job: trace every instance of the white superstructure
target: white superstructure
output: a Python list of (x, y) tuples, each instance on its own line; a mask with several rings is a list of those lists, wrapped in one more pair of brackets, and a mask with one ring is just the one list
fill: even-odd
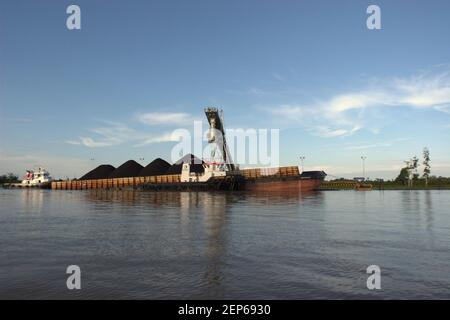
[(208, 163), (203, 164), (204, 169), (204, 173), (199, 174), (195, 172), (191, 172), (191, 165), (188, 163), (184, 163), (182, 167), (181, 175), (180, 180), (182, 182), (206, 182), (210, 179), (214, 177), (226, 176), (226, 170), (224, 164)]
[(41, 186), (47, 184), (49, 184), (52, 180), (52, 179), (48, 171), (41, 167), (39, 167), (37, 171), (29, 170), (28, 170), (21, 183), (21, 186), (28, 187)]

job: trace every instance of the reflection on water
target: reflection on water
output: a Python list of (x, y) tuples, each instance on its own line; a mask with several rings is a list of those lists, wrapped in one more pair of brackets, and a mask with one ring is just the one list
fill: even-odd
[(288, 201), (294, 201), (299, 203), (305, 198), (319, 198), (324, 194), (320, 192), (311, 191), (307, 192), (278, 192), (280, 191), (267, 192), (227, 192), (162, 192), (140, 191), (131, 189), (117, 190), (93, 189), (95, 190), (85, 190), (82, 194), (87, 200), (94, 203), (103, 201), (109, 203), (112, 201), (126, 205), (141, 204), (145, 202), (154, 206), (175, 206), (186, 209), (186, 208), (194, 206), (198, 208), (199, 204), (208, 205), (213, 209), (217, 209), (211, 203), (220, 203), (224, 205), (229, 202), (238, 201), (243, 199), (261, 203), (268, 203)]
[(35, 212), (39, 213), (41, 211), (43, 203), (44, 192), (43, 190), (23, 189), (25, 190), (21, 190), (20, 195), (24, 210), (25, 209), (31, 212)]
[(427, 190), (425, 192), (424, 190), (425, 202), (425, 211), (427, 227), (427, 228), (431, 234), (433, 230), (433, 208), (431, 191)]
[[(0, 227), (0, 298), (127, 298), (168, 299), (191, 298), (195, 299), (252, 298), (296, 299), (307, 298), (450, 298), (449, 262), (450, 258), (450, 193), (445, 191), (399, 191), (290, 193), (202, 192), (145, 192), (130, 190), (51, 191), (47, 190), (0, 190)], [(65, 286), (65, 268), (70, 264), (78, 264), (82, 269), (83, 290), (69, 293)], [(366, 290), (366, 266), (378, 264), (382, 270), (382, 291), (376, 292)]]

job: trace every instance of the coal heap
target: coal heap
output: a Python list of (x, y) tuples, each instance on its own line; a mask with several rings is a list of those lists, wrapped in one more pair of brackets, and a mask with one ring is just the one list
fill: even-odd
[(100, 165), (96, 168), (90, 171), (81, 177), (79, 180), (83, 180), (100, 179), (106, 179), (115, 169), (115, 167), (111, 165), (107, 164), (105, 165)]
[(169, 163), (164, 160), (160, 158), (157, 158), (150, 163), (140, 171), (139, 176), (151, 176), (162, 175), (166, 174), (166, 173), (171, 166), (170, 163)]
[(143, 168), (143, 166), (133, 160), (129, 160), (123, 164), (113, 171), (108, 177), (109, 178), (115, 178), (134, 177), (139, 176), (139, 174)]
[(191, 165), (190, 170), (191, 172), (200, 173), (204, 173), (203, 161), (191, 154), (186, 155), (180, 159), (167, 170), (166, 174), (181, 174), (182, 168), (183, 163), (190, 163)]

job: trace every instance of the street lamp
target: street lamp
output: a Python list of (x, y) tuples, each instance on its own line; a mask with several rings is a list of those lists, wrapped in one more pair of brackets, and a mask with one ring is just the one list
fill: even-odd
[(363, 173), (363, 178), (364, 182), (366, 180), (365, 175), (365, 160), (368, 158), (365, 156), (361, 156), (362, 161)]
[(300, 156), (301, 165), (302, 171), (303, 173), (304, 169), (304, 164), (305, 156)]

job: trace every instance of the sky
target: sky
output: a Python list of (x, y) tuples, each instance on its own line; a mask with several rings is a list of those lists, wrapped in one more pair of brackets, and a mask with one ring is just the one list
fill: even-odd
[[(171, 151), (176, 143), (170, 133), (177, 128), (193, 129), (193, 120), (204, 120), (203, 108), (209, 105), (223, 109), (226, 128), (280, 129), (280, 165), (298, 165), (300, 156), (305, 157), (304, 170), (324, 170), (332, 176), (349, 178), (362, 175), (361, 155), (365, 157), (366, 175), (372, 178), (395, 178), (406, 160), (416, 155), (421, 158), (424, 146), (430, 149), (432, 174), (450, 176), (450, 32), (450, 1), (358, 1), (192, 0), (188, 1), (46, 0), (41, 1), (1, 0), (0, 5), (0, 174), (11, 172), (22, 174), (27, 169), (40, 165), (46, 167), (54, 177), (78, 177), (99, 164), (108, 163), (117, 166), (131, 158), (145, 164), (158, 157), (171, 161)], [(81, 9), (81, 30), (68, 30), (66, 7), (76, 3)], [(369, 30), (366, 25), (367, 6), (377, 4), (381, 11), (381, 30)]]

